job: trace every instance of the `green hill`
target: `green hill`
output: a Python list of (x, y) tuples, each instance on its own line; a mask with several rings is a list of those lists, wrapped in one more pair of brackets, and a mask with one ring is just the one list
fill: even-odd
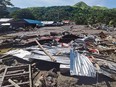
[(91, 7), (96, 10), (107, 10), (109, 8), (106, 7), (96, 6)]
[(75, 7), (77, 7), (83, 9), (90, 8), (90, 6), (89, 6), (85, 3), (81, 1), (81, 2), (76, 3), (74, 6)]
[(13, 12), (17, 10), (21, 10), (20, 9), (19, 7), (7, 7), (8, 12), (12, 13)]

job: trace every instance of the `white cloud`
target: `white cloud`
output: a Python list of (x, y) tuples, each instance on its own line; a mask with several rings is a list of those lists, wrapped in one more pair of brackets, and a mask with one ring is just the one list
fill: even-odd
[(18, 7), (35, 7), (48, 6), (57, 6), (61, 5), (59, 6), (64, 5), (73, 5), (80, 1), (84, 1), (86, 3), (91, 6), (96, 5), (100, 4), (98, 5), (104, 5), (104, 1), (106, 0), (11, 0), (14, 5)]

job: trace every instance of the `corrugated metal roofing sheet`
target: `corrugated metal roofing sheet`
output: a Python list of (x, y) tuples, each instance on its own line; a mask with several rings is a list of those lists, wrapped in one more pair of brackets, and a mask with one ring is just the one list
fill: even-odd
[(70, 57), (70, 74), (73, 75), (82, 76), (95, 77), (96, 76), (96, 72), (94, 67), (90, 60), (85, 56), (72, 49), (71, 48)]
[(7, 22), (13, 19), (14, 18), (0, 18), (0, 22)]
[(42, 25), (41, 21), (28, 19), (24, 19), (25, 21), (31, 24), (41, 24)]

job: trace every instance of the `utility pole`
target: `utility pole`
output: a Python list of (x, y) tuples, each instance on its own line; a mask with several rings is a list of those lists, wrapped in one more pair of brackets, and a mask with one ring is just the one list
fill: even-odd
[(58, 13), (58, 22), (60, 17), (59, 15), (59, 11)]

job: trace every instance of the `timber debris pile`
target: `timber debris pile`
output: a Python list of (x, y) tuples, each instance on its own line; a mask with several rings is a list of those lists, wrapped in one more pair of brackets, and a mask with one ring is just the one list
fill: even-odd
[[(84, 85), (90, 87), (90, 85), (93, 87), (97, 86), (106, 85), (108, 81), (110, 85), (115, 84), (116, 84), (116, 38), (115, 34), (110, 33), (104, 30), (94, 30), (88, 27), (80, 25), (71, 26), (67, 25), (69, 26), (51, 27), (43, 27), (46, 29), (40, 28), (38, 30), (28, 31), (20, 31), (9, 34), (1, 35), (0, 38), (0, 50), (1, 48), (0, 57), (0, 87), (80, 87)], [(55, 28), (59, 28), (59, 30), (55, 31)], [(112, 87), (116, 87), (114, 86), (109, 86)]]

